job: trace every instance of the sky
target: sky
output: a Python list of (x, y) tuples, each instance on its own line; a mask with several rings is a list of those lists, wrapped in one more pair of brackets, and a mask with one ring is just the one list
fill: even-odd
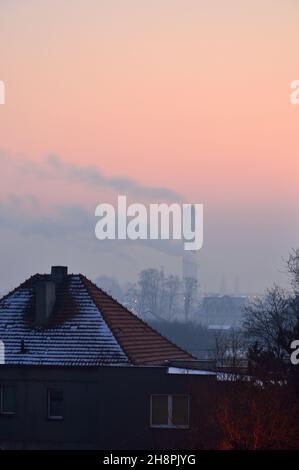
[(290, 104), (290, 83), (299, 77), (299, 3), (294, 0), (152, 0), (74, 0), (70, 2), (58, 0), (2, 0), (0, 4), (0, 78), (6, 85), (6, 104), (0, 107), (0, 292), (10, 288), (34, 272), (48, 272), (52, 264), (68, 264), (71, 271), (84, 273), (92, 279), (104, 274), (114, 276), (122, 282), (135, 279), (140, 268), (163, 266), (167, 272), (181, 273), (182, 248), (165, 243), (98, 242), (94, 235), (94, 209), (101, 202), (115, 202), (118, 194), (126, 194), (131, 202), (188, 202), (204, 204), (204, 246), (195, 257), (200, 269), (200, 281), (203, 291), (218, 291), (224, 275), (228, 290), (232, 292), (237, 276), (242, 292), (260, 292), (274, 283), (286, 283), (285, 261), (291, 249), (298, 246), (299, 107)]

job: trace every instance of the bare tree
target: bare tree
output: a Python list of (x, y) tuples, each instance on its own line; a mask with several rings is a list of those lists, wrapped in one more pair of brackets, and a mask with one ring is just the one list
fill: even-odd
[(164, 273), (155, 269), (147, 269), (140, 272), (138, 284), (139, 288), (139, 312), (142, 316), (142, 313), (149, 312), (158, 318), (160, 311), (161, 298), (161, 293), (164, 276)]
[(294, 291), (287, 291), (277, 286), (275, 286), (267, 291), (265, 297), (256, 301), (256, 302), (246, 309), (244, 324), (245, 331), (251, 342), (249, 349), (249, 358), (253, 367), (263, 375), (267, 370), (270, 375), (285, 376), (294, 375), (294, 371), (291, 371), (290, 357), (291, 351), (290, 346), (293, 340), (298, 338), (299, 328), (299, 250), (293, 250), (287, 262), (288, 271), (291, 276), (291, 284)]
[(293, 333), (296, 322), (296, 313), (291, 307), (289, 294), (284, 290), (276, 286), (272, 289), (268, 290), (264, 299), (259, 299), (245, 310), (245, 316), (244, 327), (247, 334), (251, 338), (264, 350), (268, 351), (276, 358), (280, 360), (286, 358), (289, 354), (289, 346), (293, 337)]
[(127, 289), (124, 295), (124, 302), (135, 311), (138, 315), (142, 316), (150, 313), (155, 319), (174, 320), (175, 316), (184, 315), (186, 321), (188, 321), (194, 309), (195, 304), (197, 300), (197, 281), (192, 278), (186, 278), (182, 281), (178, 276), (172, 275), (166, 276), (163, 270), (151, 269), (142, 270), (139, 274), (139, 278), (137, 284), (130, 285)]
[(232, 372), (239, 371), (244, 364), (245, 349), (244, 346), (244, 338), (243, 333), (239, 330), (235, 329), (231, 329), (229, 332), (225, 331), (220, 331), (215, 334), (215, 360), (217, 367), (224, 368)]
[(299, 411), (298, 402), (295, 395), (291, 395), (285, 386), (269, 384), (265, 386), (251, 382), (240, 381), (224, 385), (219, 396), (216, 415), (221, 434), (220, 448), (227, 449), (267, 450), (272, 449), (299, 449), (299, 422), (297, 418)]
[(166, 298), (165, 312), (168, 320), (172, 320), (173, 317), (175, 313), (178, 301), (178, 296), (180, 295), (179, 291), (180, 287), (180, 280), (178, 276), (171, 275), (165, 280)]
[(299, 294), (299, 249), (294, 249), (289, 256), (289, 258), (287, 262), (288, 272), (289, 273), (291, 277), (291, 282), (296, 296), (297, 295)]
[(190, 318), (190, 315), (192, 311), (196, 297), (197, 292), (198, 284), (197, 280), (191, 277), (185, 277), (183, 283), (184, 281), (184, 311), (185, 319), (186, 323)]

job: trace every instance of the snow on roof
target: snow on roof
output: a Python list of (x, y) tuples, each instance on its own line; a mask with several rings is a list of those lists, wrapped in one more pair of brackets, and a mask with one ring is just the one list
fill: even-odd
[(35, 286), (39, 281), (49, 279), (50, 275), (41, 275), (37, 274), (26, 281), (13, 291), (0, 300), (0, 338), (3, 342), (5, 347), (5, 364), (24, 365), (38, 365), (91, 366), (123, 364), (158, 364), (171, 359), (193, 359), (190, 355), (166, 339), (122, 306), (107, 294), (82, 275), (67, 275), (64, 281), (56, 286), (56, 300), (54, 308), (47, 324), (42, 327), (37, 325), (34, 321), (35, 307)]
[(211, 376), (215, 376), (218, 375), (214, 372), (205, 370), (194, 369), (184, 368), (173, 367), (169, 367), (167, 373), (169, 374), (188, 375), (200, 375)]

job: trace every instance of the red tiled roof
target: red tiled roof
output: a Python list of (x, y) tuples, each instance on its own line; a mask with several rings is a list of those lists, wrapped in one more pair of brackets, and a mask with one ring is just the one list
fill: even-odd
[(151, 364), (160, 363), (164, 361), (177, 359), (180, 360), (190, 360), (194, 359), (191, 355), (180, 348), (157, 332), (142, 320), (119, 303), (109, 295), (83, 276), (81, 277), (89, 293), (118, 342), (133, 364)]
[(56, 302), (48, 323), (42, 327), (36, 326), (34, 322), (35, 302), (35, 286), (39, 281), (49, 279), (50, 275), (41, 275), (37, 274), (26, 281), (0, 300), (0, 338), (5, 344), (5, 364), (93, 366), (119, 364), (131, 364), (135, 365), (160, 364), (165, 361), (177, 359), (192, 361), (193, 357), (165, 338), (82, 275), (67, 275), (64, 281), (56, 286)]

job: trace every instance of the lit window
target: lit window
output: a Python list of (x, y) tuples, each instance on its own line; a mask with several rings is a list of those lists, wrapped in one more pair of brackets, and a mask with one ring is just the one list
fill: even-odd
[(1, 395), (1, 414), (10, 415), (14, 415), (16, 412), (16, 387), (15, 385), (7, 384), (2, 384), (0, 389)]
[(189, 395), (151, 395), (151, 419), (150, 423), (152, 427), (177, 428), (189, 428)]
[(48, 392), (48, 418), (51, 419), (55, 420), (59, 420), (63, 419), (64, 415), (64, 408), (63, 391), (58, 389), (49, 389)]

